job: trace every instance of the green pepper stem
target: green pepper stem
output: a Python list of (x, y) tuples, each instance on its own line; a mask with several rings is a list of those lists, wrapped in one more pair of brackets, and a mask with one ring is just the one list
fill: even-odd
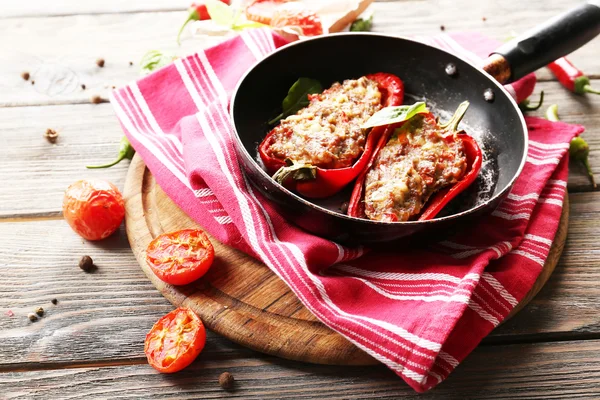
[(272, 177), (274, 180), (283, 185), (286, 180), (291, 177), (295, 180), (300, 181), (305, 181), (312, 180), (316, 179), (317, 167), (310, 164), (298, 163), (288, 158), (285, 160), (286, 166), (280, 168)]
[(547, 109), (545, 113), (546, 119), (550, 121), (556, 122), (559, 121), (558, 112), (558, 105), (556, 104), (551, 104)]
[(530, 105), (530, 101), (528, 99), (524, 100), (520, 105), (519, 103), (519, 108), (524, 111), (535, 111), (539, 109), (542, 106), (544, 98), (544, 91), (541, 91), (540, 96), (539, 102), (534, 106)]
[(595, 180), (594, 175), (589, 162), (589, 160), (587, 157), (583, 160), (583, 165), (584, 165), (591, 180), (594, 189), (598, 187), (597, 186)]
[(91, 169), (96, 169), (107, 168), (113, 166), (117, 164), (124, 159), (125, 159), (127, 154), (125, 152), (121, 152), (118, 157), (117, 159), (116, 159), (112, 162), (107, 164), (95, 166), (86, 166), (86, 168)]
[(190, 21), (195, 21), (199, 19), (199, 17), (198, 13), (195, 9), (190, 12), (188, 17), (180, 29), (177, 36), (177, 41), (178, 45), (182, 45), (180, 43), (180, 37), (184, 29)]
[(600, 90), (597, 90), (593, 88), (589, 85), (584, 85), (582, 89), (584, 93), (599, 94), (600, 94)]
[(458, 107), (451, 119), (445, 123), (439, 126), (442, 129), (448, 129), (452, 132), (456, 132), (460, 123), (464, 116), (470, 104), (468, 101), (463, 101)]

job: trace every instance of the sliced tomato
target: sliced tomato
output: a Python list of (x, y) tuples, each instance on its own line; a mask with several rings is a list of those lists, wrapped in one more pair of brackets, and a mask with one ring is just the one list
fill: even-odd
[(299, 28), (304, 36), (315, 36), (323, 34), (323, 26), (320, 17), (314, 12), (308, 9), (301, 3), (291, 2), (276, 8), (271, 21), (271, 26), (280, 28), (285, 27), (294, 27)]
[(194, 361), (204, 348), (206, 340), (206, 330), (200, 318), (189, 308), (180, 307), (164, 316), (157, 321), (146, 336), (144, 348), (149, 364), (157, 370), (164, 373), (173, 373), (182, 370)]
[(63, 215), (66, 221), (77, 234), (88, 240), (100, 240), (109, 236), (118, 229), (125, 215), (125, 209), (123, 197), (116, 186), (107, 181), (95, 179), (77, 181), (68, 187), (63, 197)]
[(208, 270), (212, 264), (214, 259), (214, 249), (207, 235), (201, 229), (186, 229), (173, 232), (161, 234), (151, 241), (147, 248), (146, 255), (146, 260), (153, 271), (161, 280), (174, 285), (184, 285), (192, 282), (203, 276)]
[(276, 8), (290, 0), (254, 0), (247, 6), (245, 10), (246, 19), (268, 25), (270, 25), (273, 16)]

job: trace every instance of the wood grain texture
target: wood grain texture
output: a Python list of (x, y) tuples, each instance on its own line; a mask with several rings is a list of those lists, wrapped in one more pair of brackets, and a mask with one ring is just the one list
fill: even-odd
[[(98, 170), (85, 169), (86, 164), (100, 164), (114, 159), (117, 155), (119, 139), (123, 134), (110, 104), (90, 105), (82, 105), (14, 108), (0, 108), (0, 134), (3, 155), (0, 159), (0, 218), (12, 218), (19, 216), (53, 215), (57, 216), (61, 214), (63, 194), (67, 187), (77, 180), (85, 178), (101, 178), (111, 181), (122, 189), (128, 163), (128, 160), (110, 169)], [(56, 144), (49, 143), (43, 136), (47, 128), (55, 129), (59, 134)]]
[[(99, 163), (110, 160), (115, 156), (122, 130), (110, 104), (79, 104), (71, 105), (0, 108), (0, 137), (5, 145), (5, 157), (0, 157), (0, 218), (15, 218), (19, 216), (59, 216), (64, 190), (74, 181), (87, 177), (103, 178), (112, 181), (122, 190), (128, 161), (106, 170), (89, 170), (84, 167), (89, 163)], [(541, 82), (536, 90), (536, 94), (541, 90), (545, 91), (547, 104), (558, 103), (560, 116), (566, 122), (582, 124), (587, 128), (583, 136), (591, 146), (590, 161), (593, 169), (600, 177), (600, 99), (569, 94), (557, 82)], [(572, 192), (593, 190), (581, 164), (571, 163), (568, 189)], [(49, 144), (42, 136), (48, 127), (58, 130), (60, 135), (56, 145)], [(530, 115), (543, 116), (543, 109)], [(40, 201), (40, 188), (43, 188), (43, 201)], [(600, 79), (593, 82), (600, 88)]]
[[(52, 17), (0, 18), (0, 36), (12, 39), (0, 41), (0, 105), (8, 106), (46, 104), (63, 104), (89, 102), (92, 95), (106, 96), (113, 85), (121, 86), (138, 77), (137, 63), (147, 50), (158, 49), (176, 55), (187, 55), (202, 47), (217, 43), (221, 40), (215, 37), (190, 39), (188, 34), (179, 48), (175, 39), (179, 27), (185, 19), (186, 13), (183, 6), (182, 11), (115, 14), (95, 14)], [(521, 32), (563, 11), (578, 2), (522, 2), (518, 8), (509, 3), (499, 1), (474, 3), (469, 0), (380, 2), (373, 5), (376, 14), (373, 31), (406, 36), (439, 34), (442, 20), (446, 31), (478, 31), (502, 41), (513, 32)], [(600, 66), (595, 62), (600, 39), (596, 39), (571, 55), (572, 60), (592, 77), (600, 77)], [(102, 1), (90, 8), (87, 2), (68, 2), (91, 10), (100, 9), (122, 10), (124, 6), (114, 4), (131, 4), (129, 10), (136, 10), (140, 3), (111, 0), (104, 5)], [(21, 71), (30, 71), (34, 85), (21, 79)], [(541, 79), (552, 79), (548, 71), (543, 69), (538, 73)], [(96, 67), (95, 59), (105, 57), (105, 68)], [(79, 88), (82, 83), (86, 85), (86, 91)], [(129, 66), (131, 60), (137, 66)]]
[[(222, 243), (211, 237), (211, 241), (215, 247), (216, 261), (207, 274), (196, 283), (180, 287), (170, 285), (157, 278), (146, 262), (146, 249), (151, 240), (163, 233), (192, 228), (202, 228), (175, 205), (156, 183), (152, 175), (139, 156), (135, 156), (130, 167), (125, 186), (126, 218), (127, 234), (133, 251), (142, 269), (159, 291), (174, 305), (190, 307), (201, 317), (207, 327), (237, 343), (265, 353), (289, 359), (321, 364), (346, 365), (367, 365), (376, 362), (345, 339), (322, 324), (306, 309), (289, 288), (265, 265)], [(567, 196), (559, 228), (545, 265), (536, 282), (525, 298), (513, 309), (508, 318), (514, 316), (534, 298), (550, 277), (558, 262), (566, 240), (569, 215), (569, 204)]]
[(124, 191), (127, 234), (133, 251), (142, 269), (149, 279), (164, 296), (176, 306), (190, 307), (199, 315), (208, 328), (236, 342), (253, 349), (284, 358), (315, 363), (341, 365), (358, 365), (373, 364), (377, 362), (345, 339), (322, 324), (304, 307), (285, 283), (260, 262), (210, 237), (215, 249), (215, 261), (207, 274), (201, 279), (189, 285), (179, 287), (167, 284), (155, 276), (145, 260), (147, 247), (151, 240), (162, 233), (200, 227), (174, 204), (159, 187), (139, 156), (135, 156), (130, 166)]
[[(0, 327), (0, 369), (48, 368), (59, 365), (116, 364), (143, 360), (143, 338), (154, 322), (174, 308), (155, 288), (141, 270), (128, 245), (124, 230), (100, 243), (90, 243), (79, 238), (63, 220), (0, 223)], [(596, 239), (599, 234), (597, 221), (600, 216), (600, 193), (570, 194), (571, 213), (567, 243), (560, 262), (544, 289), (522, 311), (491, 334), (487, 342), (509, 342), (550, 340), (564, 338), (600, 338), (600, 244)], [(96, 273), (86, 274), (77, 267), (79, 257), (89, 254), (100, 268)], [(32, 325), (26, 315), (41, 305), (47, 310), (47, 316)], [(287, 302), (284, 298), (274, 310), (284, 310)], [(230, 343), (214, 334), (209, 336), (219, 343)], [(52, 297), (60, 301), (55, 307), (49, 303)], [(12, 318), (7, 313), (10, 309), (15, 314)]]
[[(71, 399), (138, 398), (149, 399), (195, 399), (232, 398), (255, 399), (491, 399), (571, 399), (580, 398), (597, 399), (600, 392), (600, 340), (520, 345), (504, 345), (479, 347), (442, 384), (425, 394), (417, 394), (397, 376), (382, 366), (360, 367), (332, 367), (285, 361), (259, 354), (231, 345), (231, 349), (215, 349), (208, 343), (205, 352), (187, 369), (172, 375), (159, 374), (147, 365), (93, 368), (62, 369), (47, 371), (15, 372), (0, 374), (0, 387), (6, 400), (38, 398), (58, 398), (67, 395)], [(233, 391), (227, 392), (218, 386), (218, 376), (225, 371), (232, 373), (236, 381)]]

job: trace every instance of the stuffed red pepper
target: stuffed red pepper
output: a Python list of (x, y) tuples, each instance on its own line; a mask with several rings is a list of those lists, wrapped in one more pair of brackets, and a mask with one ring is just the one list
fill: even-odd
[(438, 124), (436, 117), (430, 112), (420, 113), (403, 122), (387, 126), (376, 147), (366, 168), (356, 182), (349, 205), (348, 214), (355, 217), (388, 222), (431, 219), (453, 198), (471, 184), (478, 175), (482, 162), (481, 151), (475, 140), (463, 132), (456, 132), (459, 123), (468, 108), (468, 102), (463, 102), (450, 121), (442, 125)]
[(308, 198), (321, 198), (333, 195), (356, 178), (364, 168), (379, 138), (384, 131), (385, 127), (365, 128), (361, 127), (372, 115), (384, 107), (399, 105), (403, 102), (404, 89), (402, 81), (394, 75), (385, 73), (375, 73), (355, 79), (346, 80), (341, 83), (337, 82), (321, 93), (309, 95), (309, 104), (296, 113), (282, 120), (265, 138), (259, 146), (259, 154), (268, 172), (280, 183)]

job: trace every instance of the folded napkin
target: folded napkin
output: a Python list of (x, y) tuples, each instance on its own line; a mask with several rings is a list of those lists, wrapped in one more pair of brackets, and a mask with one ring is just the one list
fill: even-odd
[[(424, 248), (399, 252), (369, 251), (361, 247), (349, 248), (310, 234), (287, 222), (250, 184), (241, 171), (233, 145), (233, 130), (228, 110), (230, 96), (240, 78), (253, 64), (284, 44), (285, 40), (268, 30), (248, 30), (217, 46), (182, 59), (114, 92), (110, 99), (128, 138), (169, 197), (217, 239), (260, 259), (283, 280), (317, 318), (394, 371), (417, 391), (423, 392), (442, 382), (494, 327), (498, 325), (530, 290), (542, 268), (557, 230), (567, 183), (569, 141), (584, 130), (580, 126), (550, 122), (536, 118), (527, 118), (531, 138), (527, 163), (509, 196), (494, 213), (478, 221), (468, 232)], [(416, 39), (445, 49), (475, 63), (486, 56), (499, 43), (475, 34), (469, 33)], [(536, 79), (531, 75), (506, 87), (518, 101), (530, 95)]]

